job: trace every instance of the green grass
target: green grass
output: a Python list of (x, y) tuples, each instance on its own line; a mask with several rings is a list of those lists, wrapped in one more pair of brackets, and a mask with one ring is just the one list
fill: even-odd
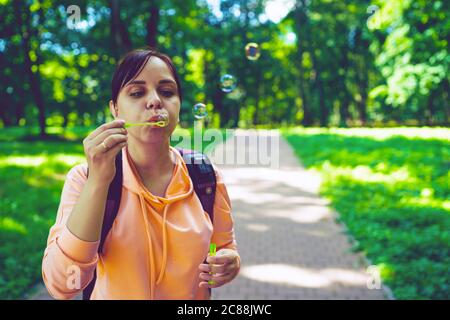
[[(0, 139), (0, 299), (13, 299), (20, 298), (35, 284), (41, 280), (41, 263), (49, 229), (54, 223), (65, 176), (70, 168), (78, 163), (85, 162), (82, 141), (92, 128), (72, 128), (64, 132), (61, 128), (51, 128), (47, 130), (53, 134), (47, 141), (41, 141), (30, 135), (38, 132), (36, 128), (8, 128), (3, 130)], [(192, 129), (177, 129), (173, 136), (185, 137), (192, 133)], [(190, 148), (189, 140), (185, 139), (182, 146)], [(205, 143), (203, 149), (207, 147), (209, 143)]]
[(450, 173), (450, 129), (440, 128), (340, 129), (306, 129), (296, 128), (283, 130), (283, 135), (294, 148), (301, 161), (308, 169), (318, 171), (322, 177), (321, 194), (330, 200), (333, 206), (339, 214), (339, 220), (345, 224), (352, 237), (356, 240), (354, 250), (361, 251), (376, 265), (380, 268), (383, 280), (392, 290), (395, 297), (399, 299), (450, 299)]

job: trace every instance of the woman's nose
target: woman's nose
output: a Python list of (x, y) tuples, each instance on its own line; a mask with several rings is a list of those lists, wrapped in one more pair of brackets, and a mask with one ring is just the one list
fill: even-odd
[(156, 93), (152, 95), (148, 98), (148, 99), (146, 103), (146, 109), (157, 108), (161, 108), (161, 101), (157, 94)]

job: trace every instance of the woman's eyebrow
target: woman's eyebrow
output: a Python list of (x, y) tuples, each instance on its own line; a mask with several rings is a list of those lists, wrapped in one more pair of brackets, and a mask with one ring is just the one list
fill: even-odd
[(135, 84), (145, 84), (146, 82), (142, 80), (133, 80), (129, 82), (126, 86), (129, 86)]
[[(131, 80), (127, 85), (127, 86), (136, 84), (140, 85), (144, 85), (147, 83), (143, 80)], [(176, 82), (170, 79), (163, 79), (159, 81), (159, 84), (165, 84), (167, 83), (176, 85)]]
[(170, 79), (163, 79), (159, 81), (159, 84), (163, 84), (167, 83), (176, 85), (176, 82)]

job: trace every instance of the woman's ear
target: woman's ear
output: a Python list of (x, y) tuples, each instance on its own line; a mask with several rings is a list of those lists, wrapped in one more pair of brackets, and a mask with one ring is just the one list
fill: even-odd
[(115, 119), (118, 118), (118, 109), (117, 107), (111, 99), (109, 102), (109, 104), (110, 110), (112, 115), (113, 115)]

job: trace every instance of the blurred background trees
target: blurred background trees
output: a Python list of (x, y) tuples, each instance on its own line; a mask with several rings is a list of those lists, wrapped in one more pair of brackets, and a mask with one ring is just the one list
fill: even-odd
[[(110, 83), (115, 66), (122, 55), (132, 49), (151, 45), (170, 55), (173, 59), (181, 76), (185, 97), (181, 114), (182, 125), (187, 126), (193, 120), (192, 107), (197, 101), (207, 104), (209, 114), (207, 125), (217, 127), (287, 126), (292, 125), (316, 126), (407, 125), (448, 125), (450, 117), (449, 96), (449, 2), (418, 0), (375, 1), (349, 0), (338, 1), (326, 0), (226, 0), (76, 1), (81, 19), (73, 20), (73, 1), (23, 0), (0, 0), (0, 123), (4, 126), (39, 126), (43, 136), (47, 126), (97, 125), (109, 116)], [(228, 95), (220, 90), (219, 79), (225, 73), (235, 75), (238, 87)], [(261, 54), (259, 60), (251, 61), (246, 58), (244, 47), (249, 42), (259, 43)]]

